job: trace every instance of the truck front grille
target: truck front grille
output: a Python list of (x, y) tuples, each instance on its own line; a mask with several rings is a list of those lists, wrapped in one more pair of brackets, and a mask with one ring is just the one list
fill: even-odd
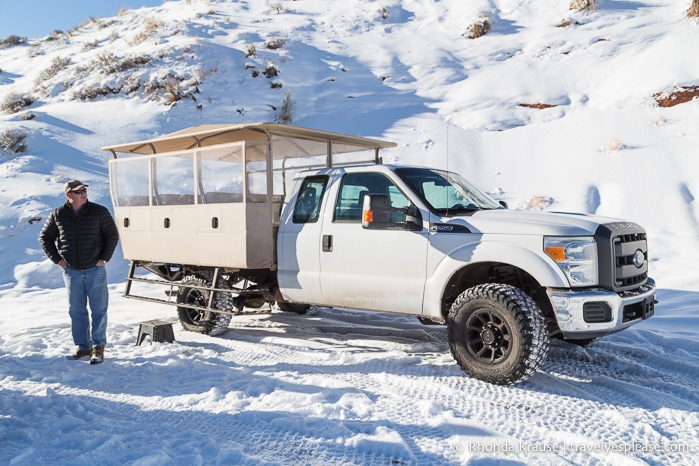
[(616, 292), (632, 290), (645, 284), (648, 278), (648, 253), (646, 235), (645, 231), (639, 226), (633, 223), (624, 222), (600, 225), (595, 235), (598, 247), (600, 286)]

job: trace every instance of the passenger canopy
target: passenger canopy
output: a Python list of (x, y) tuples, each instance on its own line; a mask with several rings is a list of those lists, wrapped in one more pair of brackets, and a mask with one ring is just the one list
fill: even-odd
[[(112, 152), (116, 159), (116, 153), (152, 154), (192, 149), (196, 147), (202, 147), (244, 141), (267, 141), (273, 143), (272, 151), (274, 158), (321, 156), (366, 150), (378, 150), (382, 148), (395, 147), (396, 143), (287, 125), (271, 123), (254, 123), (237, 125), (221, 124), (198, 125), (152, 139), (124, 144), (103, 147), (103, 150)], [(332, 145), (332, 151), (328, 151), (328, 145)]]
[[(380, 163), (379, 149), (396, 146), (389, 142), (273, 123), (255, 123), (236, 125), (220, 124), (196, 126), (148, 140), (103, 147), (115, 157), (109, 163), (110, 189), (125, 258), (140, 264), (178, 264), (229, 269), (273, 269), (276, 265), (275, 238), (291, 172), (302, 169), (374, 163)], [(117, 153), (131, 155), (117, 158)]]

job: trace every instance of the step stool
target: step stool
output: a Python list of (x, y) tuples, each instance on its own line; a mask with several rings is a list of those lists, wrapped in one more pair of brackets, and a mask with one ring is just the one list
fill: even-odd
[(146, 336), (150, 336), (151, 342), (162, 342), (166, 341), (171, 343), (175, 340), (172, 324), (164, 321), (156, 320), (141, 322), (139, 326), (139, 331), (136, 344), (138, 347), (145, 340)]

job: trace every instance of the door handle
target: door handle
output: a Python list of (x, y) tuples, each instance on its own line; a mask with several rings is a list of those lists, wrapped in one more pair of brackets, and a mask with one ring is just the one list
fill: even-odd
[(323, 235), (322, 239), (322, 243), (323, 251), (326, 252), (332, 252), (333, 248), (333, 239), (332, 235)]

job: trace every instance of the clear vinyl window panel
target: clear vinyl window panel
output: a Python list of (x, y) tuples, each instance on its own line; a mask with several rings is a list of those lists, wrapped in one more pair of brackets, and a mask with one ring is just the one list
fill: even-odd
[(153, 195), (153, 205), (187, 205), (194, 204), (194, 164), (192, 152), (184, 152), (182, 153), (174, 153), (153, 158), (153, 170), (154, 174)]
[(149, 206), (149, 157), (143, 157), (141, 158), (135, 158), (123, 159), (112, 162), (111, 179), (111, 184), (113, 191), (113, 197), (117, 206)]
[(236, 145), (220, 148), (204, 149), (200, 150), (200, 177), (199, 202), (208, 204), (219, 203), (234, 203), (243, 201), (243, 145)]

